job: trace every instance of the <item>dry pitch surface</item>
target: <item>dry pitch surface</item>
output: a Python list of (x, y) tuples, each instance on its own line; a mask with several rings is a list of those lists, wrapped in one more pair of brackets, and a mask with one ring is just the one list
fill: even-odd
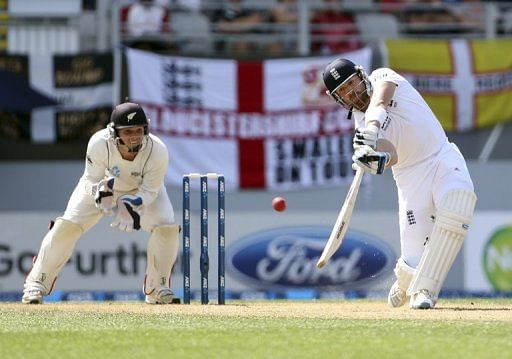
[(106, 302), (80, 303), (76, 302), (48, 303), (41, 305), (24, 305), (17, 303), (0, 303), (0, 310), (32, 312), (40, 311), (112, 313), (157, 314), (163, 314), (219, 316), (299, 318), (359, 319), (428, 320), (458, 320), (512, 322), (512, 299), (494, 300), (475, 300), (465, 299), (451, 301), (441, 300), (434, 310), (411, 310), (406, 306), (399, 308), (391, 308), (383, 301), (351, 301), (329, 302), (320, 301), (300, 302), (278, 301), (250, 302), (235, 301), (223, 306), (212, 304), (205, 306), (195, 303), (188, 305), (149, 305), (137, 302)]

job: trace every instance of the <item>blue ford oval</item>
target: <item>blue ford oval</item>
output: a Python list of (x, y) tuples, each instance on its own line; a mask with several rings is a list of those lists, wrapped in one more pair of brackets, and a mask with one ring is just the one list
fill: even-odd
[(331, 228), (320, 226), (295, 226), (275, 229), (259, 232), (240, 239), (228, 247), (228, 253), (227, 263), (229, 272), (244, 283), (254, 288), (291, 287), (344, 290), (353, 289), (367, 289), (375, 282), (390, 274), (396, 262), (396, 257), (389, 246), (372, 235), (349, 230), (340, 248), (333, 256), (325, 267), (321, 269), (316, 269), (316, 263), (330, 234)]

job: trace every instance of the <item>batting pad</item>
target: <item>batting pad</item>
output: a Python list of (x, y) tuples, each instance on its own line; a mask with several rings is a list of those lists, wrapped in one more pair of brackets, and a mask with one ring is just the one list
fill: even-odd
[(147, 295), (159, 287), (170, 287), (169, 283), (171, 271), (176, 259), (179, 245), (179, 225), (164, 225), (156, 227), (153, 231), (148, 241), (147, 250), (147, 261), (146, 276), (143, 291)]
[(416, 273), (407, 292), (409, 296), (423, 289), (427, 289), (434, 298), (437, 298), (446, 277), (461, 247), (466, 235), (473, 215), (474, 209), (477, 199), (476, 195), (471, 191), (457, 189), (449, 192), (444, 196), (441, 204), (438, 209), (432, 233), (416, 270)]
[(61, 269), (70, 258), (77, 241), (83, 233), (82, 229), (79, 225), (61, 218), (57, 218), (53, 227), (46, 235), (43, 240), (35, 262), (32, 269), (26, 279), (25, 284), (25, 288), (29, 288), (33, 285), (37, 286), (44, 285), (44, 295), (51, 293), (54, 282)]

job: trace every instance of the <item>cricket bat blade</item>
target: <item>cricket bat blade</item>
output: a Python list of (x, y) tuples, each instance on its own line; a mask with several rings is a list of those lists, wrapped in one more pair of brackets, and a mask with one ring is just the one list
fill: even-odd
[(364, 174), (364, 169), (358, 168), (341, 209), (331, 233), (322, 253), (316, 265), (319, 269), (325, 266), (329, 260), (340, 247), (348, 228), (355, 204), (360, 185)]

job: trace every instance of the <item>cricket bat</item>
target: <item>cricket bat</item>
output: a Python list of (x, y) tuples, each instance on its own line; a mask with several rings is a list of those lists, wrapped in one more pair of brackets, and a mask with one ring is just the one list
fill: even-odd
[(324, 267), (341, 245), (347, 231), (361, 183), (364, 173), (363, 169), (358, 167), (354, 178), (338, 216), (327, 243), (316, 265), (318, 269)]

